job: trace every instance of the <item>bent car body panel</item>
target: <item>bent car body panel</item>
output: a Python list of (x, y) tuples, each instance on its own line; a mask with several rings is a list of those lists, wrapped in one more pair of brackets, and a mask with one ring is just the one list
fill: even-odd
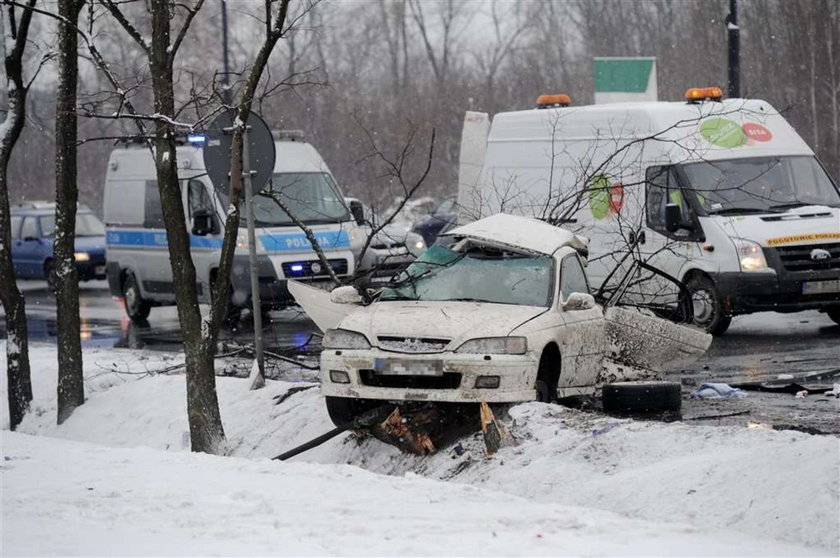
[(292, 280), (288, 280), (288, 290), (314, 323), (323, 331), (334, 328), (348, 315), (361, 308), (360, 306), (351, 304), (338, 304), (331, 301), (329, 291), (308, 285)]
[(588, 243), (586, 239), (569, 231), (535, 219), (501, 213), (452, 229), (448, 234), (457, 237), (471, 238), (504, 244), (509, 246), (523, 248), (530, 251), (550, 255), (563, 246), (570, 246), (580, 252), (586, 252), (588, 248)]

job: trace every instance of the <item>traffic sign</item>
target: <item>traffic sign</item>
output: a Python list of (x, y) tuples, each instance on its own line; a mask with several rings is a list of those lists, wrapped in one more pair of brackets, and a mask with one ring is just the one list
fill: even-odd
[[(210, 125), (206, 133), (206, 141), (203, 152), (205, 168), (211, 181), (218, 190), (226, 194), (229, 190), (230, 162), (230, 150), (234, 123), (237, 111), (233, 109), (229, 109), (218, 116)], [(243, 138), (247, 143), (247, 148), (243, 151), (248, 154), (249, 161), (243, 161), (243, 168), (251, 170), (251, 193), (256, 194), (261, 191), (270, 178), (274, 168), (276, 154), (274, 140), (269, 128), (258, 114), (251, 112), (247, 122), (247, 133), (243, 134)]]

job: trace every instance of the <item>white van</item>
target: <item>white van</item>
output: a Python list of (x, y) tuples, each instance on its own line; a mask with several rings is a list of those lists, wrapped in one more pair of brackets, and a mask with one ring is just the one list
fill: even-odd
[(685, 102), (625, 103), (572, 107), (565, 95), (539, 97), (537, 109), (497, 114), (492, 121), (483, 113), (467, 112), (462, 139), (459, 184), (460, 222), (465, 222), (501, 211), (537, 217), (590, 237), (589, 275), (598, 288), (630, 249), (655, 266), (685, 283), (693, 298), (695, 322), (714, 334), (725, 331), (734, 315), (767, 310), (786, 312), (819, 308), (840, 324), (840, 192), (808, 146), (773, 107), (761, 100), (723, 99), (719, 88), (689, 89)]
[[(124, 299), (128, 315), (137, 322), (148, 317), (152, 306), (175, 305), (175, 293), (163, 217), (152, 155), (144, 144), (127, 143), (114, 149), (109, 158), (105, 184), (105, 205), (107, 276), (111, 293)], [(365, 237), (326, 164), (314, 147), (293, 134), (280, 134), (276, 142), (276, 162), (269, 186), (277, 191), (296, 216), (311, 228), (338, 277), (352, 276)], [(274, 201), (265, 196), (254, 196), (260, 297), (263, 310), (282, 308), (295, 303), (286, 286), (287, 278), (324, 282), (329, 277), (304, 234)], [(209, 302), (219, 262), (227, 204), (226, 196), (215, 189), (204, 168), (202, 148), (185, 143), (177, 147), (178, 168), (186, 221), (191, 229), (191, 251), (196, 270), (200, 302)], [(231, 298), (226, 318), (231, 321), (237, 318), (240, 310), (251, 306), (246, 219), (243, 211), (231, 275)]]

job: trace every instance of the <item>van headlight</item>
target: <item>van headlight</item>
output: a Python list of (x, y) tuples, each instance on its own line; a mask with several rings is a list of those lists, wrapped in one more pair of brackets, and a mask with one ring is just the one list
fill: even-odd
[(74, 260), (77, 262), (86, 262), (90, 260), (90, 256), (89, 253), (85, 252), (75, 252), (74, 255)]
[(527, 339), (524, 337), (493, 337), (491, 338), (478, 338), (469, 340), (463, 343), (455, 352), (458, 353), (481, 354), (525, 354), (527, 351)]
[(733, 241), (737, 250), (739, 259), (740, 267), (742, 271), (747, 272), (762, 271), (768, 269), (767, 263), (762, 249), (760, 245), (749, 240), (736, 238)]
[(322, 341), (322, 347), (325, 349), (370, 349), (370, 344), (365, 336), (358, 332), (340, 329), (327, 329)]

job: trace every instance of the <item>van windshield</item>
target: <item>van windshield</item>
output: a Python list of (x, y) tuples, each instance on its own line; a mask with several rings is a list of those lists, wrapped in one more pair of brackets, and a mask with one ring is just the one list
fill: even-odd
[(840, 194), (828, 175), (815, 158), (810, 156), (782, 156), (698, 162), (679, 165), (687, 182), (686, 188), (698, 203), (701, 214), (731, 214), (757, 212), (774, 212), (807, 205), (821, 205), (840, 207)]
[(293, 225), (293, 219), (272, 199), (275, 197), (288, 207), (293, 216), (306, 224), (316, 224), (342, 222), (350, 220), (349, 212), (332, 177), (327, 173), (314, 172), (310, 173), (275, 173), (262, 193), (254, 197), (254, 214), (257, 226)]

